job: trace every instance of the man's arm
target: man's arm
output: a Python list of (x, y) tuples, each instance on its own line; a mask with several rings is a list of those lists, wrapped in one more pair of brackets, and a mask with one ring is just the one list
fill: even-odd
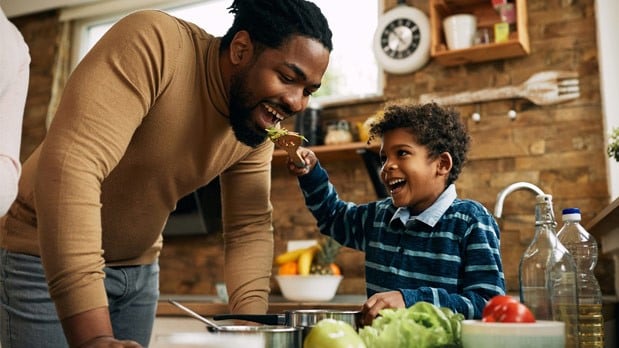
[[(53, 122), (42, 146), (38, 169), (43, 175), (38, 175), (35, 184), (37, 218), (42, 263), (48, 280), (49, 290), (66, 333), (72, 344), (81, 344), (85, 341), (111, 334), (103, 269), (105, 265), (102, 248), (101, 199), (102, 185), (105, 179), (121, 160), (136, 130), (140, 126), (160, 88), (164, 88), (167, 81), (153, 72), (168, 71), (162, 54), (146, 54), (166, 49), (172, 51), (177, 48), (158, 47), (159, 37), (163, 34), (176, 35), (166, 42), (177, 42), (178, 32), (175, 22), (155, 21), (150, 14), (132, 14), (130, 18), (122, 20), (108, 31), (83, 60), (69, 78)], [(162, 27), (171, 22), (171, 30)], [(133, 35), (138, 35), (140, 40), (132, 40)]]
[(225, 279), (229, 295), (229, 304), (231, 312), (238, 313), (266, 313), (268, 306), (268, 297), (270, 289), (270, 279), (273, 260), (273, 244), (272, 207), (270, 202), (271, 176), (271, 161), (273, 145), (269, 143), (257, 149), (247, 158), (235, 165), (220, 176), (221, 181), (225, 251)]

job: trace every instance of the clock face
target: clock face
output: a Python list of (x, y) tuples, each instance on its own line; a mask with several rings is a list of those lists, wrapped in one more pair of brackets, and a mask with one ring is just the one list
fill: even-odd
[(383, 31), (381, 37), (381, 47), (386, 55), (395, 59), (402, 59), (411, 55), (417, 48), (420, 42), (421, 37), (419, 28), (415, 22), (407, 18), (398, 18), (388, 23), (388, 24)]
[(386, 72), (396, 74), (403, 74), (412, 72), (424, 66), (430, 58), (430, 24), (426, 15), (421, 11), (415, 8), (405, 5), (399, 5), (380, 16), (378, 22), (374, 37), (373, 49), (377, 62)]

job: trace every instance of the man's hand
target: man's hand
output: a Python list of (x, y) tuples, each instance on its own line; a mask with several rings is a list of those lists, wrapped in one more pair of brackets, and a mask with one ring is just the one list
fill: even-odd
[(106, 307), (100, 307), (68, 317), (62, 321), (64, 331), (70, 346), (80, 348), (143, 348), (140, 344), (136, 342), (127, 340), (122, 341), (114, 338), (108, 308)]
[(97, 337), (81, 345), (79, 348), (144, 348), (140, 344), (134, 341), (126, 340), (118, 340), (112, 337), (106, 336)]
[(379, 311), (385, 308), (404, 308), (405, 306), (404, 300), (402, 294), (398, 291), (390, 291), (386, 292), (378, 293), (370, 297), (364, 304), (362, 308), (362, 316), (361, 320), (364, 325), (371, 325), (373, 319), (377, 317), (379, 313)]

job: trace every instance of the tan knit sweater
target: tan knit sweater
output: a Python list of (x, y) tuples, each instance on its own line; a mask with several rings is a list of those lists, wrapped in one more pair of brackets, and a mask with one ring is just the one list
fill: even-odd
[(102, 272), (104, 265), (133, 265), (150, 263), (156, 260), (162, 245), (161, 231), (177, 200), (221, 174), (222, 198), (225, 242), (225, 275), (230, 297), (230, 310), (239, 313), (262, 313), (266, 311), (273, 251), (270, 194), (270, 164), (274, 144), (267, 141), (255, 150), (237, 141), (228, 122), (228, 102), (219, 68), (219, 40), (193, 25), (158, 11), (142, 11), (129, 15), (110, 30), (82, 61), (69, 79), (55, 118), (43, 143), (24, 164), (17, 201), (11, 208), (0, 229), (1, 246), (11, 251), (41, 256), (45, 268), (51, 295), (62, 318), (107, 305)]

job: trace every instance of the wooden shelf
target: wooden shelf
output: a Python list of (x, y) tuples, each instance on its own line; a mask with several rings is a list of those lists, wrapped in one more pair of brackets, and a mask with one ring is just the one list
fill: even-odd
[[(310, 146), (308, 148), (315, 152), (319, 159), (324, 162), (327, 161), (358, 158), (359, 151), (370, 150), (377, 152), (380, 145), (368, 145), (364, 142), (354, 142), (350, 143), (335, 145), (328, 145)], [(287, 154), (284, 150), (276, 149), (273, 155), (273, 161), (278, 162), (285, 163), (287, 159)]]
[(497, 43), (478, 44), (466, 49), (451, 50), (447, 49), (442, 28), (442, 22), (445, 17), (458, 13), (469, 13), (476, 16), (478, 28), (487, 28), (492, 34), (494, 24), (500, 22), (500, 17), (491, 4), (490, 0), (430, 0), (431, 44), (431, 55), (440, 65), (451, 66), (478, 62), (495, 60), (528, 55), (530, 51), (528, 32), (528, 19), (526, 4), (526, 0), (516, 0), (516, 31), (510, 33), (509, 41)]

